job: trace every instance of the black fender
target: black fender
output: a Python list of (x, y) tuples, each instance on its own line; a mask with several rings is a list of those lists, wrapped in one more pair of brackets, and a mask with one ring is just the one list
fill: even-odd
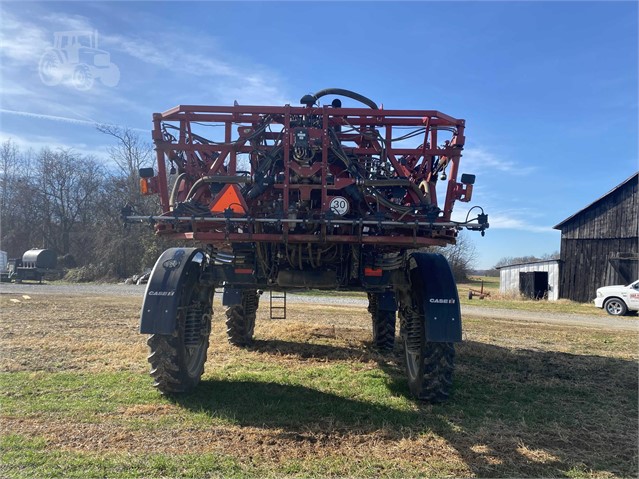
[(176, 322), (180, 298), (179, 294), (182, 284), (186, 267), (190, 264), (197, 255), (201, 255), (203, 261), (205, 261), (205, 254), (200, 248), (169, 248), (158, 259), (149, 278), (145, 293), (141, 312), (140, 325), (140, 334), (173, 334), (176, 328)]
[(460, 342), (462, 338), (462, 326), (460, 302), (456, 285), (450, 265), (443, 255), (435, 253), (412, 253), (409, 259), (410, 278), (413, 288), (421, 288), (425, 326), (425, 340), (429, 342)]

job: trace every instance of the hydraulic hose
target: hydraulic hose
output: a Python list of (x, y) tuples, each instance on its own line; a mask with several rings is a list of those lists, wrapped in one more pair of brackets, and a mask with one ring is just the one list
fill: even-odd
[(351, 98), (364, 104), (375, 110), (379, 109), (377, 104), (368, 98), (362, 95), (352, 91), (344, 89), (336, 88), (329, 88), (318, 91), (313, 96), (316, 102), (320, 98), (327, 95), (339, 95)]
[(172, 209), (175, 204), (176, 199), (179, 188), (181, 183), (186, 177), (186, 173), (181, 173), (177, 178), (171, 192), (169, 203), (169, 204)]

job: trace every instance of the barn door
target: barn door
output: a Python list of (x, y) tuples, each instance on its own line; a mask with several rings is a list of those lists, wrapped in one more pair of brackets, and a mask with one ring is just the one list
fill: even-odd
[(533, 299), (542, 299), (547, 296), (548, 290), (548, 272), (534, 271), (536, 272), (520, 272), (519, 277), (520, 293), (524, 296)]

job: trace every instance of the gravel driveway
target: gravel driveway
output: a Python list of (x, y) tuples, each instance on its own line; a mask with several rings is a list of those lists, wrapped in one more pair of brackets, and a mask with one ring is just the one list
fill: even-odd
[[(639, 320), (636, 316), (620, 318), (605, 316), (527, 311), (462, 305), (462, 313), (469, 316), (508, 320), (525, 321), (539, 323), (596, 328), (603, 330), (621, 330), (639, 332)], [(70, 295), (104, 295), (138, 297), (142, 299), (146, 285), (104, 284), (39, 284), (25, 283), (21, 284), (7, 283), (0, 283), (0, 294), (24, 294), (33, 295), (37, 294)], [(368, 303), (366, 299), (344, 296), (323, 296), (300, 295), (289, 293), (286, 301), (293, 303), (306, 303), (357, 306), (365, 307)]]

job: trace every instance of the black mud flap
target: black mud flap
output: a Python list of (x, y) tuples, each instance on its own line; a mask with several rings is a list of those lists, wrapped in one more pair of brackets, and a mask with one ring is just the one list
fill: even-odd
[(225, 284), (223, 293), (222, 304), (224, 306), (233, 306), (242, 304), (242, 289), (234, 288)]
[(179, 293), (184, 276), (184, 270), (192, 261), (195, 256), (199, 254), (204, 259), (204, 252), (197, 248), (170, 248), (159, 257), (150, 276), (146, 289), (141, 312), (140, 327), (140, 334), (171, 334), (175, 331), (178, 305), (180, 300)]
[(423, 297), (423, 306), (425, 326), (425, 340), (429, 342), (462, 342), (462, 329), (461, 312), (457, 288), (451, 269), (445, 257), (440, 254), (430, 253), (413, 253), (410, 258), (411, 280), (413, 287), (422, 287)]
[(381, 293), (377, 293), (377, 307), (379, 311), (385, 311), (396, 312), (398, 308), (397, 307), (397, 302), (395, 294), (393, 291), (386, 291)]

